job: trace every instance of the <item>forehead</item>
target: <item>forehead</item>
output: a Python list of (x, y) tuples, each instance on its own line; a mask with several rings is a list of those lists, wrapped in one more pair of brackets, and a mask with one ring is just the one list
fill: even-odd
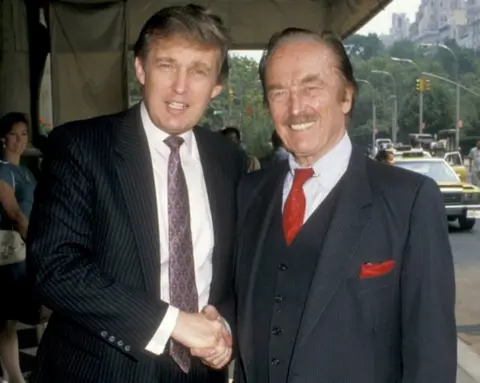
[(149, 59), (168, 59), (172, 61), (199, 62), (211, 65), (217, 65), (219, 61), (221, 53), (219, 48), (211, 45), (203, 44), (191, 38), (180, 35), (173, 35), (167, 37), (157, 38), (151, 42), (149, 53)]
[(337, 64), (337, 58), (331, 49), (325, 43), (311, 39), (305, 39), (301, 40), (294, 40), (283, 42), (273, 51), (267, 63), (266, 70), (266, 78), (267, 82), (271, 81), (294, 82), (300, 81), (304, 77), (310, 75), (317, 75), (325, 81), (333, 75), (338, 76)]
[(23, 122), (17, 122), (12, 125), (11, 132), (15, 132), (22, 131), (27, 129), (27, 125)]

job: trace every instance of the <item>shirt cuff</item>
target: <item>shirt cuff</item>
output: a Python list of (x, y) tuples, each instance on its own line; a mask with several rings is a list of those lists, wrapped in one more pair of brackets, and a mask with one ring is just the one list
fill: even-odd
[(146, 350), (154, 354), (158, 355), (162, 354), (165, 350), (168, 341), (175, 327), (176, 323), (179, 313), (179, 309), (170, 305), (158, 329), (151, 340), (146, 346)]

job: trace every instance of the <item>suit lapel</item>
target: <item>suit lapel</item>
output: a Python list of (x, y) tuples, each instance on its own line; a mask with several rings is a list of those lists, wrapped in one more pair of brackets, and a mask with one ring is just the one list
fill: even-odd
[(119, 123), (115, 148), (117, 155), (115, 166), (120, 185), (120, 190), (123, 194), (138, 249), (139, 258), (144, 275), (147, 291), (154, 293), (156, 297), (160, 298), (160, 252), (158, 218), (153, 170), (151, 158), (146, 135), (141, 121), (139, 104), (128, 111)]
[[(272, 170), (267, 179), (262, 185), (260, 190), (256, 191), (257, 196), (250, 207), (249, 215), (243, 224), (243, 231), (248, 230), (255, 230), (247, 235), (240, 234), (240, 246), (244, 247), (249, 243), (255, 243), (253, 259), (251, 263), (250, 275), (243, 275), (238, 277), (247, 280), (247, 291), (244, 297), (243, 305), (244, 311), (238, 315), (242, 314), (244, 323), (239, 325), (246, 330), (239, 341), (241, 344), (240, 349), (245, 353), (242, 356), (248, 376), (248, 370), (252, 360), (253, 354), (248, 354), (252, 350), (253, 340), (254, 313), (252, 311), (252, 300), (254, 292), (255, 281), (258, 277), (258, 268), (261, 257), (266, 236), (274, 213), (274, 209), (279, 206), (278, 202), (282, 197), (284, 181), (287, 172), (289, 168), (287, 160), (277, 165)], [(249, 250), (241, 250), (241, 257), (248, 257)], [(260, 225), (255, 224), (260, 221)], [(241, 306), (238, 310), (242, 310)], [(254, 229), (259, 227), (259, 230)]]
[[(219, 246), (222, 240), (229, 237), (232, 234), (226, 232), (230, 227), (225, 220), (228, 213), (228, 208), (235, 203), (232, 196), (228, 191), (232, 189), (229, 183), (231, 179), (228, 175), (228, 171), (223, 165), (221, 151), (226, 149), (222, 147), (215, 147), (216, 141), (209, 138), (210, 132), (204, 130), (204, 128), (196, 127), (193, 131), (196, 139), (205, 182), (212, 219), (214, 236), (214, 247), (212, 257), (212, 290), (217, 286), (216, 281), (223, 269), (224, 261), (224, 257), (230, 255), (220, 254), (221, 246)], [(211, 291), (210, 297), (215, 296), (216, 292)]]
[(372, 198), (366, 170), (366, 158), (359, 150), (354, 147), (348, 168), (343, 180), (347, 183), (341, 190), (336, 210), (326, 236), (317, 268), (314, 275), (298, 335), (296, 344), (296, 348), (305, 341), (316, 324), (321, 317), (331, 299), (342, 282), (346, 278), (349, 264), (371, 221), (372, 209), (371, 210)]

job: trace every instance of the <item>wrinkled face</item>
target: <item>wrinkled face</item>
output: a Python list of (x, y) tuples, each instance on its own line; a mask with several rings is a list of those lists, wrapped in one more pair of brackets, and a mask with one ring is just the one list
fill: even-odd
[(218, 83), (218, 75), (220, 71), (220, 52), (218, 48), (202, 46), (180, 36), (173, 36), (152, 42), (151, 47), (144, 62), (138, 56), (135, 60), (136, 75), (139, 82), (143, 87), (143, 99), (150, 117), (156, 126), (170, 134), (181, 134), (191, 129), (200, 121), (211, 99), (217, 96), (221, 91), (222, 87)]
[(312, 39), (281, 42), (268, 61), (265, 76), (265, 82), (269, 109), (277, 132), (281, 138), (286, 148), (294, 154), (298, 162), (303, 165), (311, 165), (331, 149), (344, 135), (347, 122), (347, 117), (352, 105), (353, 90), (345, 85), (345, 81), (339, 71), (337, 58), (328, 46)]
[(28, 129), (26, 124), (22, 122), (18, 122), (13, 125), (10, 131), (2, 140), (5, 150), (11, 153), (20, 155), (26, 150), (28, 143)]

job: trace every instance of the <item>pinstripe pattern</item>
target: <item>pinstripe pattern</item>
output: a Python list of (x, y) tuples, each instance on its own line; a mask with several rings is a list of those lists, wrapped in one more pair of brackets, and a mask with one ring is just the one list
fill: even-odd
[[(288, 363), (288, 383), (455, 383), (456, 367), (456, 334), (454, 312), (454, 282), (453, 263), (442, 196), (433, 181), (417, 174), (374, 162), (366, 158), (358, 149), (354, 149), (348, 170), (345, 175), (347, 187), (341, 188), (337, 209), (321, 249), (321, 253), (302, 317), (291, 358), (282, 354), (282, 350), (273, 350), (281, 363)], [(263, 294), (260, 290), (251, 291), (255, 281), (270, 270), (259, 270), (259, 255), (269, 251), (262, 246), (273, 212), (272, 196), (282, 188), (287, 168), (285, 164), (272, 169), (247, 176), (239, 191), (241, 222), (235, 274), (235, 285), (237, 300), (237, 336), (239, 340), (239, 356), (235, 369), (236, 383), (260, 383), (252, 380), (253, 364), (259, 364), (266, 369), (274, 369), (278, 361), (258, 360), (253, 349), (252, 331), (257, 316), (272, 314), (251, 312), (252, 294)], [(370, 279), (359, 279), (359, 271), (363, 263), (379, 263), (393, 259), (396, 263), (393, 273)], [(274, 332), (270, 337), (283, 335)], [(281, 310), (281, 303), (274, 308)]]
[[(42, 299), (54, 312), (38, 350), (38, 368), (33, 374), (31, 382), (79, 383), (96, 382), (134, 383), (143, 382), (226, 382), (226, 373), (210, 373), (199, 363), (195, 362), (190, 375), (184, 375), (168, 356), (157, 357), (145, 351), (145, 347), (157, 329), (166, 311), (167, 304), (159, 300), (160, 271), (157, 215), (152, 168), (145, 134), (141, 125), (139, 110), (137, 106), (125, 113), (72, 123), (55, 129), (48, 140), (48, 151), (43, 164), (43, 174), (38, 187), (28, 235), (29, 267), (36, 279), (36, 286)], [(224, 300), (229, 288), (234, 226), (236, 217), (235, 191), (238, 180), (244, 168), (244, 158), (216, 134), (196, 127), (195, 134), (205, 175), (207, 189), (211, 205), (215, 242), (210, 303), (214, 305)]]

